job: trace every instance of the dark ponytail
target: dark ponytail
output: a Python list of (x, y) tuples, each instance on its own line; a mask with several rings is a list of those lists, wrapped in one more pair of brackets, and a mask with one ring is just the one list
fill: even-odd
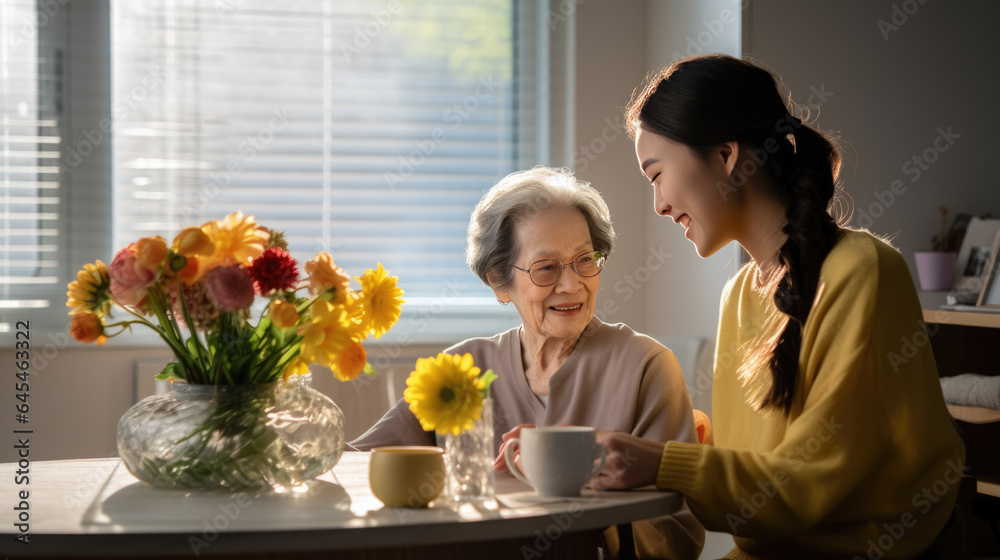
[[(829, 211), (836, 191), (841, 155), (829, 139), (794, 116), (781, 96), (775, 78), (765, 70), (747, 62), (725, 55), (710, 55), (679, 61), (653, 76), (626, 109), (626, 124), (633, 139), (638, 127), (683, 144), (705, 156), (723, 142), (738, 141), (742, 150), (754, 155), (733, 171), (732, 184), (738, 188), (749, 175), (762, 171), (770, 174), (778, 191), (773, 194), (785, 205), (787, 222), (782, 231), (788, 236), (777, 256), (780, 268), (765, 287), (780, 314), (761, 334), (740, 369), (740, 377), (753, 394), (753, 404), (761, 409), (779, 408), (787, 414), (791, 410), (796, 387), (803, 328), (816, 295), (822, 263), (835, 242), (838, 226)], [(761, 373), (770, 370), (770, 384), (760, 382)]]

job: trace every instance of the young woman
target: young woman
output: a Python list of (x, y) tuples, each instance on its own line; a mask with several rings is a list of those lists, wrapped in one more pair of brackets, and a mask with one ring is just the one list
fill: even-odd
[(656, 442), (621, 433), (603, 432), (599, 437), (611, 452), (604, 471), (593, 481), (597, 488), (628, 488), (650, 484), (685, 494), (688, 505), (707, 529), (732, 533), (737, 546), (728, 558), (913, 558), (927, 549), (949, 524), (964, 463), (964, 447), (950, 420), (943, 399), (916, 292), (905, 262), (895, 249), (867, 232), (840, 228), (828, 211), (836, 188), (841, 157), (828, 139), (790, 113), (770, 73), (733, 57), (713, 55), (679, 61), (655, 76), (628, 107), (627, 121), (642, 172), (652, 184), (655, 212), (680, 224), (702, 258), (736, 239), (753, 259), (727, 285), (722, 297), (713, 386), (714, 446), (677, 442)]

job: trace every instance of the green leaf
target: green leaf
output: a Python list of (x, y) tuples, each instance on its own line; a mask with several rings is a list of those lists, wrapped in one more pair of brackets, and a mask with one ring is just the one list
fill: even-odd
[(373, 377), (378, 375), (377, 371), (368, 363), (366, 362), (363, 372), (368, 375)]
[(171, 361), (167, 365), (154, 379), (161, 380), (173, 378), (183, 380), (185, 379), (184, 375), (185, 373), (183, 365), (177, 361)]
[(187, 339), (185, 345), (187, 349), (191, 356), (195, 356), (199, 355), (199, 350), (196, 337), (193, 333), (190, 338)]
[(254, 330), (254, 335), (261, 336), (271, 328), (272, 322), (270, 318), (266, 317), (262, 317), (259, 322), (257, 326)]
[(484, 389), (480, 391), (480, 395), (484, 398), (489, 398), (490, 392), (490, 387), (493, 381), (499, 377), (493, 372), (492, 368), (480, 375), (485, 384)]

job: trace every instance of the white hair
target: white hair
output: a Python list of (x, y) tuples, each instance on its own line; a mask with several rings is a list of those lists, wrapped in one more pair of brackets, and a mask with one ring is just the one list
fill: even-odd
[(516, 229), (521, 220), (548, 209), (566, 207), (577, 209), (586, 218), (594, 250), (610, 253), (613, 248), (615, 235), (608, 207), (598, 191), (585, 182), (577, 179), (569, 169), (537, 166), (532, 169), (511, 173), (491, 188), (478, 203), (472, 215), (468, 229), (466, 257), (470, 269), (485, 283), (495, 289), (506, 290), (513, 284), (512, 266), (520, 251)]

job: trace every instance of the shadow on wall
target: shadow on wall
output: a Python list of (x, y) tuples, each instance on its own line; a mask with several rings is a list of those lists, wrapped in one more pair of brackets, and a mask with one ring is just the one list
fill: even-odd
[(701, 337), (665, 336), (656, 336), (657, 340), (673, 351), (682, 370), (691, 398), (693, 408), (703, 411), (711, 418), (711, 396), (713, 365), (714, 341)]

